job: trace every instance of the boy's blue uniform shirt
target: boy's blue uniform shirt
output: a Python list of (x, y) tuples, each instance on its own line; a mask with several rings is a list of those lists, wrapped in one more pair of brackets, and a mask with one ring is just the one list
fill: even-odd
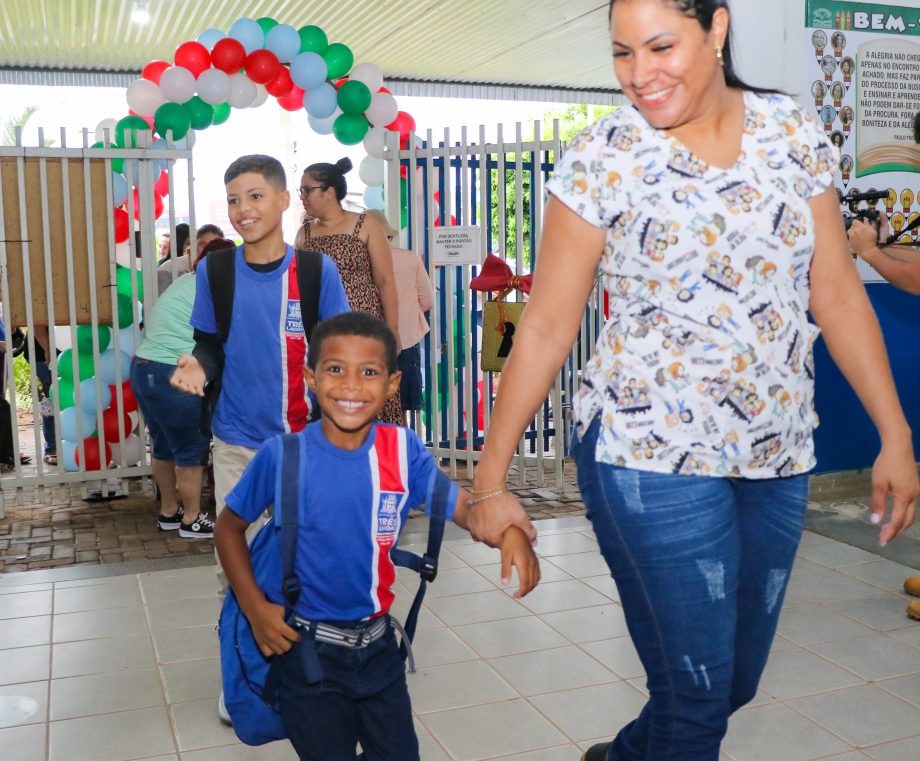
[[(410, 510), (423, 501), (438, 465), (413, 431), (400, 427), (377, 423), (371, 429), (363, 447), (352, 451), (336, 448), (323, 435), (321, 422), (307, 426), (299, 435), (306, 450), (300, 477), (300, 523), (296, 569), (302, 588), (296, 614), (309, 621), (357, 621), (387, 612), (393, 598), (391, 588), (396, 572), (389, 555)], [(277, 437), (263, 444), (227, 499), (227, 506), (243, 519), (251, 523), (274, 501), (281, 463), (281, 439)], [(458, 491), (454, 484), (448, 500), (450, 521)]]
[[(256, 271), (246, 263), (241, 245), (236, 251), (234, 297), (231, 329), (224, 347), (225, 359), (221, 391), (212, 422), (212, 432), (226, 443), (253, 448), (275, 435), (298, 430), (306, 423), (307, 415), (303, 402), (305, 394), (302, 359), (308, 337), (303, 336), (299, 299), (295, 293), (296, 279), (290, 271), (295, 249), (287, 245), (284, 261), (271, 272)], [(319, 309), (320, 320), (351, 310), (336, 266), (329, 257), (323, 256)], [(196, 297), (190, 321), (194, 328), (207, 333), (218, 333), (206, 266), (199, 266), (196, 270), (197, 284)]]

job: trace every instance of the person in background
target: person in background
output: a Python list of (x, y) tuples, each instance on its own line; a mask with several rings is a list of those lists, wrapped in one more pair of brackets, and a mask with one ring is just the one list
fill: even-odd
[(423, 389), (420, 341), (430, 330), (425, 314), (433, 307), (434, 301), (433, 287), (422, 258), (411, 251), (393, 246), (399, 232), (391, 227), (384, 213), (375, 209), (368, 212), (378, 223), (390, 242), (399, 311), (399, 340), (401, 348), (398, 357), (397, 365), (401, 373), (400, 388), (400, 400), (404, 412), (421, 410)]
[[(352, 310), (368, 312), (384, 320), (397, 336), (399, 331), (398, 306), (392, 259), (387, 238), (377, 222), (366, 214), (347, 211), (341, 206), (347, 192), (345, 175), (353, 166), (347, 157), (333, 164), (315, 163), (305, 170), (298, 190), (305, 212), (311, 219), (302, 226), (295, 240), (295, 248), (323, 252), (334, 261), (339, 271)], [(403, 425), (404, 419), (398, 394), (394, 394), (383, 408), (380, 419), (384, 422)]]
[(910, 430), (901, 409), (876, 318), (851, 259), (833, 183), (839, 155), (813, 116), (790, 97), (744, 84), (732, 67), (728, 0), (612, 0), (609, 7), (614, 71), (630, 104), (604, 116), (573, 140), (546, 186), (548, 199), (531, 295), (504, 370), (473, 489), (482, 498), (469, 510), (472, 535), (495, 545), (507, 525), (524, 523), (525, 511), (505, 485), (511, 459), (573, 345), (600, 270), (611, 308), (572, 404), (576, 438), (571, 446), (586, 511), (617, 586), (629, 631), (647, 676), (648, 701), (637, 717), (607, 741), (589, 747), (582, 761), (718, 761), (730, 715), (753, 698), (769, 654), (806, 516), (809, 471), (815, 466), (813, 346), (820, 330), (828, 351), (857, 394), (878, 429), (882, 448), (874, 465), (871, 522), (879, 525), (882, 546), (913, 523), (918, 484)]
[[(160, 265), (157, 270), (158, 290), (158, 296), (177, 278), (191, 270), (192, 256), (190, 239), (186, 236), (180, 256), (169, 260)], [(196, 249), (195, 256), (200, 256), (205, 246), (213, 240), (224, 238), (224, 232), (215, 224), (205, 224), (199, 228), (196, 234)]]
[(170, 243), (171, 235), (169, 231), (166, 231), (160, 236), (158, 248), (158, 265), (166, 261), (170, 255)]

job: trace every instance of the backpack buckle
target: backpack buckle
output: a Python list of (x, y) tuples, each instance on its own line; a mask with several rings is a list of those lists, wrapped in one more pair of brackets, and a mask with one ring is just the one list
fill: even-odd
[(421, 578), (427, 582), (433, 582), (437, 575), (438, 570), (437, 565), (437, 560), (427, 555), (422, 557), (422, 563), (419, 572)]

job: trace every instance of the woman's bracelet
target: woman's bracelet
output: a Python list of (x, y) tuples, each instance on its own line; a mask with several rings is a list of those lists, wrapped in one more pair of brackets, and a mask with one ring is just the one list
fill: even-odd
[(472, 506), (476, 504), (508, 492), (509, 491), (507, 487), (502, 487), (496, 489), (480, 492), (473, 491), (474, 498), (468, 501), (468, 506)]

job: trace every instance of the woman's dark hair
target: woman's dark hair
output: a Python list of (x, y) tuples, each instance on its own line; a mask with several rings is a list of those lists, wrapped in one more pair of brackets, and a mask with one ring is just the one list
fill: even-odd
[[(659, 2), (667, 3), (686, 16), (696, 19), (704, 31), (708, 33), (711, 29), (714, 15), (717, 10), (723, 8), (730, 12), (728, 0), (659, 0)], [(732, 54), (732, 35), (730, 21), (722, 54), (722, 63), (726, 84), (731, 87), (760, 94), (775, 94), (781, 91), (774, 89), (756, 87), (743, 82), (734, 70)], [(612, 18), (612, 11), (616, 0), (610, 0), (608, 14), (608, 23)]]
[(387, 370), (391, 374), (397, 371), (397, 343), (393, 332), (384, 321), (369, 313), (363, 312), (345, 312), (322, 321), (315, 326), (311, 334), (309, 343), (308, 366), (315, 371), (321, 355), (323, 341), (328, 338), (344, 336), (354, 336), (368, 338), (380, 341), (383, 347)]
[(352, 169), (353, 165), (350, 159), (345, 156), (334, 164), (324, 163), (316, 163), (307, 167), (304, 171), (314, 177), (317, 182), (325, 188), (331, 187), (335, 189), (336, 197), (340, 202), (345, 198), (347, 191), (347, 186), (344, 175)]
[(215, 238), (208, 242), (203, 248), (200, 254), (197, 255), (192, 266), (192, 270), (196, 269), (200, 262), (209, 254), (218, 250), (235, 249), (236, 245), (230, 240), (223, 238)]
[[(182, 256), (185, 245), (190, 236), (190, 229), (188, 223), (180, 223), (175, 226), (175, 255), (177, 258)], [(172, 248), (167, 258), (167, 259), (172, 257)]]

